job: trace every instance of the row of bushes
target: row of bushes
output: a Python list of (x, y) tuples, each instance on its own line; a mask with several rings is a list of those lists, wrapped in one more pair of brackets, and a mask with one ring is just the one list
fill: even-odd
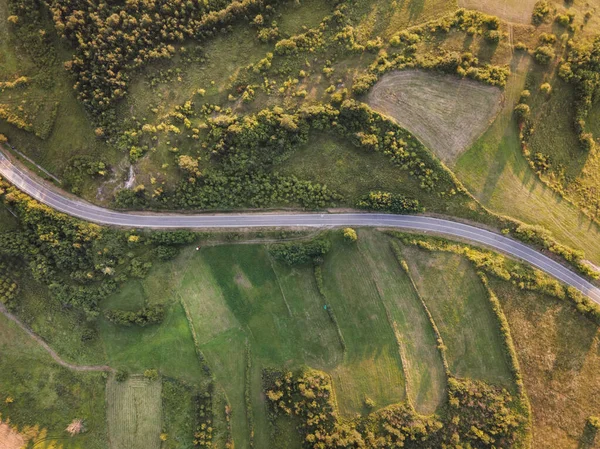
[(324, 256), (328, 253), (331, 248), (331, 242), (327, 237), (323, 237), (307, 242), (294, 242), (278, 244), (269, 246), (269, 253), (276, 259), (282, 261), (291, 266), (312, 263), (321, 263)]
[(415, 213), (423, 211), (419, 204), (419, 201), (415, 199), (410, 199), (403, 195), (390, 193), (388, 192), (377, 191), (375, 192), (371, 192), (360, 200), (357, 205), (358, 207), (371, 210), (391, 212), (397, 214), (404, 214)]
[(574, 126), (583, 148), (589, 151), (593, 149), (595, 145), (594, 137), (591, 133), (586, 132), (586, 121), (589, 113), (600, 92), (600, 35), (594, 39), (592, 43), (571, 44), (566, 61), (559, 67), (559, 75), (566, 81), (574, 85), (576, 96)]
[(164, 306), (161, 304), (145, 307), (137, 311), (131, 311), (115, 309), (109, 309), (105, 311), (105, 317), (110, 321), (116, 324), (127, 326), (136, 325), (142, 327), (161, 323), (164, 319), (165, 313)]
[(584, 261), (585, 254), (583, 250), (576, 250), (567, 246), (557, 242), (550, 231), (538, 225), (529, 225), (521, 223), (516, 226), (512, 231), (512, 235), (522, 241), (539, 246), (561, 257), (566, 261), (573, 265), (581, 273), (594, 279), (600, 278), (600, 274)]

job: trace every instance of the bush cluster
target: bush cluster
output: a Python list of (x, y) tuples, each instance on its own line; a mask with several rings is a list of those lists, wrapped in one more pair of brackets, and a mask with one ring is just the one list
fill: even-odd
[(263, 383), (269, 406), (269, 419), (274, 422), (281, 417), (297, 419), (304, 447), (313, 449), (325, 447), (364, 449), (425, 448), (438, 447), (473, 447), (495, 449), (512, 447), (516, 439), (516, 432), (524, 419), (510, 408), (514, 398), (505, 390), (490, 386), (480, 381), (460, 380), (451, 377), (448, 382), (448, 404), (440, 415), (422, 416), (417, 414), (411, 406), (405, 403), (394, 405), (355, 420), (339, 420), (337, 412), (330, 378), (322, 372), (307, 369), (297, 374), (291, 372), (263, 371)]
[(307, 242), (294, 242), (277, 244), (269, 246), (269, 252), (275, 259), (280, 260), (289, 265), (298, 265), (305, 264), (321, 260), (327, 254), (331, 248), (331, 243), (329, 239), (323, 237)]
[(373, 210), (391, 212), (397, 214), (417, 213), (423, 210), (420, 206), (418, 200), (414, 199), (410, 199), (403, 195), (386, 192), (377, 191), (375, 192), (371, 192), (359, 201), (357, 205), (359, 207)]
[(213, 408), (211, 391), (208, 391), (202, 394), (197, 394), (194, 398), (196, 418), (196, 425), (194, 433), (194, 438), (193, 442), (195, 447), (206, 448), (212, 448), (213, 430)]
[[(176, 46), (188, 39), (201, 40), (214, 34), (217, 30), (225, 28), (244, 16), (253, 16), (264, 10), (267, 5), (266, 0), (236, 0), (229, 2), (222, 0), (215, 0), (203, 2), (187, 2), (180, 0), (161, 0), (155, 1), (133, 0), (122, 3), (103, 0), (93, 3), (77, 0), (46, 0), (45, 4), (50, 8), (57, 32), (75, 47), (75, 56), (64, 65), (74, 74), (76, 80), (75, 87), (81, 100), (92, 114), (102, 119), (112, 119), (112, 115), (106, 113), (116, 102), (126, 94), (132, 71), (141, 67), (149, 61), (170, 58), (176, 53)], [(35, 0), (17, 0), (23, 3)]]
[(588, 151), (592, 150), (595, 146), (595, 142), (591, 133), (586, 132), (586, 121), (589, 113), (595, 101), (598, 97), (600, 93), (600, 36), (597, 36), (591, 44), (584, 43), (577, 45), (573, 45), (570, 49), (565, 63), (559, 69), (559, 75), (564, 79), (575, 86), (576, 98), (574, 124), (575, 129), (579, 137), (580, 142), (583, 148)]
[(99, 313), (99, 302), (112, 293), (130, 276), (144, 277), (151, 265), (148, 259), (152, 257), (157, 246), (176, 246), (192, 239), (186, 232), (175, 233), (173, 237), (167, 237), (165, 232), (149, 238), (147, 245), (142, 245), (143, 237), (105, 228), (80, 221), (51, 209), (32, 199), (14, 187), (0, 179), (0, 198), (12, 207), (18, 216), (21, 226), (17, 231), (0, 231), (0, 259), (10, 258), (23, 264), (29, 269), (34, 280), (47, 285), (54, 298), (64, 307), (73, 308), (84, 313), (86, 319), (94, 319)]
[(109, 309), (105, 311), (105, 317), (110, 321), (116, 324), (127, 326), (135, 325), (138, 326), (143, 327), (156, 324), (160, 324), (164, 320), (165, 312), (163, 305), (159, 304), (146, 307), (134, 312), (125, 310), (113, 309)]

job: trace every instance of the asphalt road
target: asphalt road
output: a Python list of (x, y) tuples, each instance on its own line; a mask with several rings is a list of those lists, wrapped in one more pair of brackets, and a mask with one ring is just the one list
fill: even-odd
[(0, 151), (0, 175), (24, 192), (42, 203), (59, 211), (87, 221), (105, 225), (139, 228), (239, 228), (266, 227), (324, 227), (357, 226), (384, 227), (431, 232), (464, 239), (476, 244), (481, 244), (506, 254), (525, 261), (565, 283), (576, 288), (596, 302), (600, 304), (600, 290), (581, 276), (525, 244), (499, 234), (469, 225), (443, 219), (423, 216), (364, 213), (288, 213), (254, 213), (204, 214), (190, 215), (166, 213), (131, 213), (114, 211), (93, 205), (57, 189), (30, 172), (15, 164)]

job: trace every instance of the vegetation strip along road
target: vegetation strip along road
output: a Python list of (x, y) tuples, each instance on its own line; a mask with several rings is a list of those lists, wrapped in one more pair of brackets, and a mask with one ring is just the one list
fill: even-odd
[(169, 228), (237, 228), (260, 227), (308, 227), (369, 226), (397, 228), (431, 232), (465, 239), (471, 242), (488, 246), (496, 250), (525, 261), (563, 282), (577, 289), (600, 304), (600, 289), (566, 267), (526, 245), (499, 234), (469, 225), (439, 218), (413, 215), (403, 215), (368, 213), (291, 213), (287, 214), (267, 213), (197, 214), (199, 215), (164, 213), (131, 213), (114, 211), (96, 206), (70, 195), (51, 186), (24, 168), (18, 166), (0, 151), (0, 175), (31, 197), (56, 210), (80, 219), (104, 225), (154, 229)]

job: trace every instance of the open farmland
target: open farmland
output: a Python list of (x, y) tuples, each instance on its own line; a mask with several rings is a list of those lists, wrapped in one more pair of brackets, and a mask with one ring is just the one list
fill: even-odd
[(441, 159), (448, 164), (452, 164), (488, 127), (500, 109), (501, 89), (452, 76), (435, 74), (421, 71), (402, 71), (386, 74), (373, 86), (367, 97), (367, 102), (373, 109), (392, 118), (415, 135)]
[(446, 347), (450, 372), (457, 376), (480, 379), (495, 384), (511, 388), (512, 378), (502, 344), (502, 338), (499, 332), (499, 324), (488, 302), (487, 293), (469, 262), (461, 256), (449, 253), (429, 252), (412, 247), (403, 248), (403, 253), (418, 290), (431, 312)]
[(358, 248), (363, 261), (370, 268), (376, 288), (386, 310), (386, 314), (398, 340), (406, 379), (408, 399), (418, 412), (431, 415), (444, 401), (446, 376), (434, 331), (409, 277), (401, 268), (391, 248), (391, 238), (381, 233), (363, 230), (359, 234)]
[(149, 381), (141, 376), (132, 376), (125, 381), (119, 382), (114, 379), (110, 379), (107, 384), (107, 415), (110, 449), (158, 449), (162, 446), (160, 438), (162, 418), (161, 407), (161, 381)]

